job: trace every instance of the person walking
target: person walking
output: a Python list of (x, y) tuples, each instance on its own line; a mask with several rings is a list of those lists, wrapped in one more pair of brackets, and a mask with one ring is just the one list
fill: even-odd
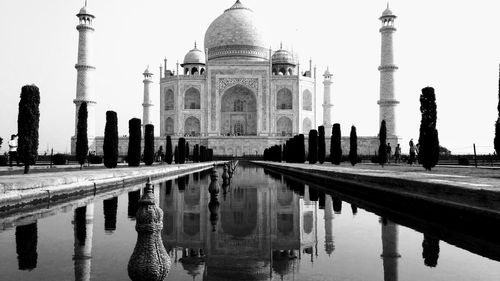
[(401, 148), (399, 142), (395, 148), (395, 154), (394, 152), (395, 159), (395, 163), (400, 163), (401, 152)]
[(19, 166), (19, 160), (17, 152), (18, 144), (17, 135), (13, 135), (15, 134), (11, 135), (11, 140), (8, 141), (9, 149), (9, 166), (12, 167), (12, 163), (15, 157), (17, 166)]
[(409, 143), (410, 148), (409, 149), (409, 154), (408, 164), (413, 165), (413, 164), (415, 160), (416, 150), (415, 146), (413, 142), (413, 139), (411, 139)]
[(386, 149), (387, 157), (387, 163), (390, 163), (391, 153), (392, 153), (392, 149), (390, 145), (390, 143), (387, 143)]

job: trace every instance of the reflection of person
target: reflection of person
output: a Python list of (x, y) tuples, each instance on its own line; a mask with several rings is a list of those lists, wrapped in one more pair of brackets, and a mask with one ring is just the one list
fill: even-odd
[(410, 148), (409, 149), (409, 153), (410, 155), (409, 154), (408, 164), (412, 165), (415, 160), (416, 149), (413, 142), (413, 139), (411, 139), (409, 143)]
[(16, 163), (19, 167), (19, 161), (17, 153), (17, 149), (18, 145), (17, 135), (13, 135), (15, 134), (11, 135), (11, 140), (8, 141), (9, 149), (9, 166), (12, 167), (12, 163), (14, 158), (16, 159)]
[(395, 159), (395, 163), (399, 163), (400, 162), (401, 150), (401, 149), (399, 142), (395, 148), (395, 154), (394, 152)]

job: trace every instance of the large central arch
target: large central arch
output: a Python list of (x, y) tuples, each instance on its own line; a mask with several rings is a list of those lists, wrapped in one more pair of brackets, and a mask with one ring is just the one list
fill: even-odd
[(235, 85), (225, 91), (221, 98), (221, 118), (220, 122), (221, 134), (226, 135), (257, 135), (257, 103), (255, 95), (250, 89), (241, 85)]

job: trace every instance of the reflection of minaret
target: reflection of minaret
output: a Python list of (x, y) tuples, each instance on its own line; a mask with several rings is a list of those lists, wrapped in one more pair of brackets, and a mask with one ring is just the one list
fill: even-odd
[(381, 219), (382, 229), (382, 245), (383, 251), (381, 255), (383, 260), (384, 276), (384, 281), (398, 281), (398, 260), (401, 256), (398, 252), (398, 225), (383, 218)]
[(18, 257), (18, 266), (19, 270), (31, 270), (36, 268), (37, 264), (37, 237), (37, 221), (28, 225), (17, 226), (15, 231), (16, 241), (16, 250)]
[(107, 233), (111, 233), (115, 231), (116, 229), (116, 219), (117, 213), (118, 197), (114, 197), (109, 199), (103, 200), (104, 225), (105, 232)]
[(333, 227), (332, 222), (334, 217), (332, 197), (330, 195), (326, 195), (325, 202), (324, 218), (325, 228), (325, 252), (330, 256), (333, 251), (334, 251), (333, 232)]
[(89, 204), (89, 205), (75, 209), (73, 225), (74, 223), (74, 255), (73, 257), (74, 263), (75, 281), (86, 280), (90, 280), (91, 266), (91, 257), (93, 229), (94, 208), (93, 204)]

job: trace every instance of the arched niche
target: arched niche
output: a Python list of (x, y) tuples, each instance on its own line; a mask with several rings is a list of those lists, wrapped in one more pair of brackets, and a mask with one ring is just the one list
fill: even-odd
[(310, 119), (306, 117), (305, 119), (304, 117), (303, 124), (303, 131), (302, 129), (303, 134), (308, 134), (309, 132), (312, 128), (312, 123)]
[(293, 130), (293, 126), (292, 121), (290, 118), (283, 116), (277, 120), (277, 124), (276, 126), (277, 130), (277, 134), (283, 136), (292, 135)]
[(165, 110), (173, 110), (174, 108), (174, 93), (171, 89), (167, 89), (165, 92)]
[(174, 133), (174, 122), (172, 118), (171, 117), (167, 117), (165, 121), (165, 131), (166, 135), (173, 135)]
[(277, 99), (276, 106), (278, 110), (289, 110), (293, 108), (293, 98), (292, 91), (287, 88), (283, 88), (278, 91), (277, 95)]
[(312, 95), (310, 91), (306, 89), (306, 90), (303, 91), (303, 110), (312, 111)]
[(184, 128), (184, 132), (186, 136), (199, 136), (201, 132), (200, 120), (198, 118), (191, 116), (192, 117), (188, 117), (185, 121)]
[(200, 96), (200, 92), (197, 88), (191, 87), (185, 92), (184, 99), (184, 109), (200, 109), (201, 107)]

